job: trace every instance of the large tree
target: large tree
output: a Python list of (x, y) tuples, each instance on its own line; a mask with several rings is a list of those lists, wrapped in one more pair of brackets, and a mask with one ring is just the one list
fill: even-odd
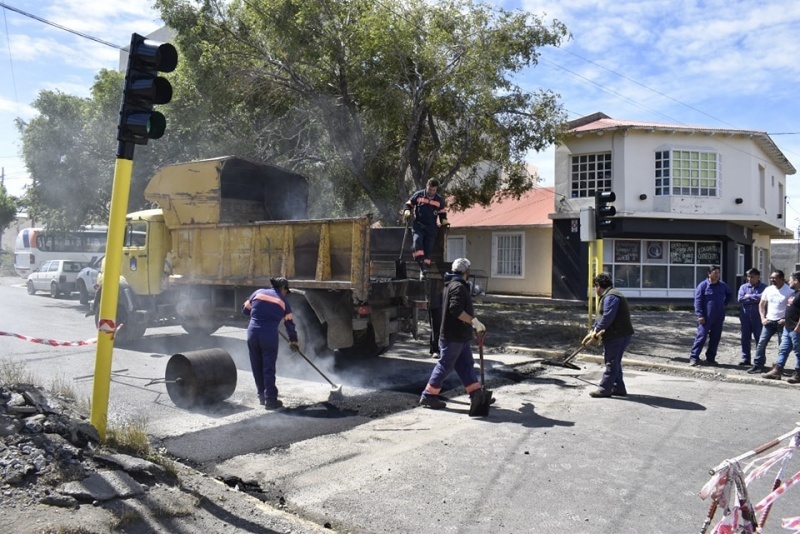
[(341, 198), (367, 198), (387, 221), (396, 220), (400, 205), (432, 176), (441, 181), (457, 207), (489, 203), (497, 192), (518, 195), (533, 185), (524, 169), (525, 158), (531, 150), (541, 150), (556, 140), (564, 115), (555, 95), (546, 90), (527, 92), (514, 83), (513, 75), (537, 62), (540, 47), (559, 45), (567, 35), (565, 27), (557, 21), (548, 24), (532, 14), (506, 11), (466, 0), (427, 1), (423, 0), (232, 0), (206, 0), (194, 3), (183, 0), (156, 0), (164, 21), (177, 31), (185, 76), (190, 80), (211, 126), (240, 137), (239, 147), (253, 155), (330, 179), (328, 186)]

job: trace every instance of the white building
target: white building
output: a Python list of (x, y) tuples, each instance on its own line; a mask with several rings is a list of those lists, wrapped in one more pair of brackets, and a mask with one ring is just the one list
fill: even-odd
[(709, 265), (720, 265), (723, 280), (737, 290), (747, 269), (754, 266), (764, 272), (770, 271), (770, 239), (794, 235), (785, 225), (786, 178), (797, 171), (765, 132), (615, 120), (599, 113), (570, 122), (567, 137), (555, 152), (555, 211), (553, 215), (553, 298), (587, 298), (588, 244), (580, 241), (580, 210), (595, 206), (596, 191), (613, 191), (616, 196), (615, 228), (604, 237), (604, 270), (612, 274), (617, 287), (632, 298), (692, 298), (696, 285), (706, 277)]

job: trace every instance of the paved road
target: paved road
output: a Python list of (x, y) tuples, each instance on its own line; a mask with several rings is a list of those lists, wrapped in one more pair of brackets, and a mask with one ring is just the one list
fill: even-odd
[[(138, 377), (160, 377), (172, 351), (201, 347), (178, 329), (157, 329), (135, 350), (115, 350), (110, 419), (147, 416), (149, 433), (172, 453), (222, 478), (235, 477), (260, 486), (265, 500), (341, 532), (460, 532), (679, 533), (698, 532), (708, 507), (696, 494), (708, 479), (708, 469), (792, 429), (799, 420), (796, 390), (769, 384), (655, 372), (642, 365), (625, 373), (630, 398), (592, 399), (587, 394), (599, 378), (601, 367), (587, 360), (580, 371), (541, 366), (532, 354), (490, 355), (488, 377), (498, 400), (485, 420), (467, 417), (467, 400), (458, 388), (449, 390), (449, 409), (435, 412), (413, 407), (433, 361), (419, 356), (418, 346), (411, 341), (386, 356), (345, 369), (326, 368), (344, 385), (345, 401), (327, 403), (329, 387), (317, 377), (302, 374), (307, 366), (288, 357), (280, 359), (279, 386), (289, 409), (269, 414), (257, 408), (240, 330), (226, 329), (212, 337), (214, 345), (230, 351), (238, 367), (238, 385), (233, 397), (207, 410), (180, 410), (172, 404), (162, 384), (144, 387)], [(23, 288), (0, 286), (0, 329), (43, 337), (78, 339), (94, 336), (91, 322), (83, 318), (78, 302), (26, 296)], [(3, 357), (26, 362), (45, 375), (73, 378), (92, 373), (93, 348), (53, 348), (0, 337)], [(764, 532), (782, 532), (778, 519), (800, 514), (797, 497), (790, 492), (774, 507)], [(760, 499), (772, 478), (756, 481), (751, 490)], [(87, 395), (92, 390), (85, 380), (75, 382)], [(792, 474), (798, 470), (795, 462), (786, 472)]]

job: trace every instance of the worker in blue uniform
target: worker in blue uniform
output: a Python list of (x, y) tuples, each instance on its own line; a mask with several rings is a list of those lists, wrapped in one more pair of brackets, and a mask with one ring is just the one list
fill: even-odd
[(278, 390), (276, 386), (276, 365), (279, 343), (278, 329), (280, 322), (284, 322), (292, 351), (300, 351), (296, 329), (293, 321), (291, 308), (286, 298), (290, 291), (288, 282), (285, 278), (279, 277), (270, 280), (272, 287), (268, 289), (258, 289), (243, 303), (242, 312), (250, 317), (247, 333), (247, 342), (251, 366), (258, 393), (260, 403), (268, 410), (279, 409), (283, 404), (278, 398)]
[(413, 239), (412, 244), (412, 256), (420, 267), (420, 279), (424, 279), (431, 264), (431, 256), (438, 232), (440, 227), (446, 227), (450, 224), (447, 218), (445, 200), (438, 194), (439, 182), (435, 179), (429, 179), (426, 185), (426, 189), (416, 191), (406, 203), (403, 215), (406, 222), (413, 216), (414, 220), (412, 230)]
[(720, 266), (713, 265), (708, 268), (708, 277), (697, 286), (694, 298), (694, 307), (698, 325), (697, 332), (690, 354), (689, 361), (689, 366), (698, 366), (700, 362), (700, 354), (708, 338), (708, 346), (706, 352), (706, 364), (711, 365), (717, 365), (716, 358), (718, 346), (721, 338), (727, 304), (732, 300), (733, 296), (732, 290), (725, 282), (720, 279)]
[(741, 343), (742, 351), (739, 366), (751, 366), (752, 338), (758, 343), (760, 339), (763, 327), (759, 307), (762, 295), (767, 287), (760, 279), (760, 270), (751, 267), (746, 273), (747, 281), (739, 287), (737, 299), (740, 305), (739, 315), (741, 328)]

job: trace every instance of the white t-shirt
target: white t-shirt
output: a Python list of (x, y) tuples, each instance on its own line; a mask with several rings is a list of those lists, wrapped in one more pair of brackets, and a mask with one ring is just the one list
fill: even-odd
[(767, 309), (765, 315), (767, 320), (773, 321), (777, 321), (785, 318), (785, 314), (788, 303), (787, 298), (795, 293), (786, 283), (779, 289), (774, 285), (768, 286), (766, 290), (762, 293), (761, 300), (766, 302)]

